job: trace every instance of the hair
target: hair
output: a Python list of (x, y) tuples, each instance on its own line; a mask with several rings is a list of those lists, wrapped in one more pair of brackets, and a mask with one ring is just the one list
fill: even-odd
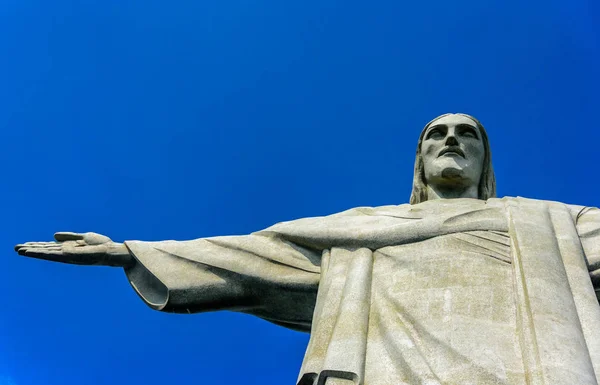
[[(486, 200), (496, 196), (496, 183), (491, 160), (491, 154), (488, 137), (485, 129), (481, 123), (475, 118), (467, 114), (459, 113), (455, 115), (463, 116), (473, 120), (476, 124), (481, 136), (484, 146), (485, 154), (484, 159), (483, 168), (478, 188), (478, 199)], [(424, 174), (424, 165), (421, 152), (421, 148), (425, 133), (432, 123), (441, 118), (453, 114), (447, 113), (433, 119), (425, 125), (420, 135), (417, 147), (412, 191), (410, 199), (410, 204), (417, 204), (428, 200), (427, 183)]]

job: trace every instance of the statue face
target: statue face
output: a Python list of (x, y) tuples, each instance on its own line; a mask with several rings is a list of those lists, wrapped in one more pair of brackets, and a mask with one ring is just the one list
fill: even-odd
[(450, 187), (454, 186), (461, 187), (478, 186), (481, 178), (485, 155), (485, 150), (481, 134), (475, 122), (470, 118), (459, 115), (447, 115), (432, 122), (425, 133), (421, 147), (421, 154), (423, 162), (425, 180), (428, 185), (435, 186)]

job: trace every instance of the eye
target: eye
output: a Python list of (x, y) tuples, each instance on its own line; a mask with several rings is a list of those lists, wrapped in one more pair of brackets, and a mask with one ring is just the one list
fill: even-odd
[(464, 137), (475, 138), (473, 139), (478, 139), (478, 136), (476, 131), (473, 127), (464, 125), (466, 126), (460, 126), (460, 135)]
[(445, 135), (441, 128), (437, 127), (435, 127), (431, 129), (430, 130), (426, 135), (426, 139), (442, 139)]

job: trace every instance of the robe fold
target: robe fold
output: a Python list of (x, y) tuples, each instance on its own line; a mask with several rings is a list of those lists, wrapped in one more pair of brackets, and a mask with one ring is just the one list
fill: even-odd
[(600, 377), (600, 309), (594, 287), (600, 284), (600, 209), (520, 198), (504, 198), (485, 201), (470, 199), (436, 200), (413, 205), (356, 208), (329, 216), (284, 222), (250, 235), (205, 238), (189, 241), (142, 242), (129, 240), (125, 244), (138, 263), (125, 270), (130, 283), (143, 300), (155, 310), (188, 313), (217, 310), (232, 310), (252, 314), (285, 327), (312, 333), (297, 385), (500, 384), (597, 384)]

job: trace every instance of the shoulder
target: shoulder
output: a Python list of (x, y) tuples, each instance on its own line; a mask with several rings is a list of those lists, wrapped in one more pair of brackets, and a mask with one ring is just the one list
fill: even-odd
[(388, 205), (371, 207), (369, 206), (364, 206), (352, 208), (332, 215), (333, 216), (377, 216), (384, 215), (382, 216), (397, 215), (395, 214), (410, 212), (412, 207), (414, 207), (409, 204), (403, 204), (399, 205)]
[(521, 197), (504, 197), (502, 198), (492, 198), (487, 201), (499, 201), (512, 202), (524, 204), (528, 204), (539, 205), (541, 204), (551, 206), (563, 206), (568, 209), (576, 223), (582, 216), (595, 216), (600, 215), (600, 211), (598, 208), (590, 206), (576, 205), (557, 201), (543, 200)]

